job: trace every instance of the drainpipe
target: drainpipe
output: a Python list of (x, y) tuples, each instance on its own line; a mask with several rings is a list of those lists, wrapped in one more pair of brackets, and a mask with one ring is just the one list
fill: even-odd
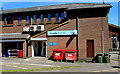
[[(104, 26), (103, 21), (103, 17), (101, 17), (101, 43), (102, 53), (105, 53), (104, 52), (104, 27), (103, 29)], [(103, 55), (104, 55), (105, 54), (103, 54)]]
[(78, 14), (77, 12), (76, 19), (76, 25), (77, 35), (76, 40), (76, 44), (77, 56), (77, 60), (79, 60), (78, 56), (79, 58), (79, 22), (78, 18)]

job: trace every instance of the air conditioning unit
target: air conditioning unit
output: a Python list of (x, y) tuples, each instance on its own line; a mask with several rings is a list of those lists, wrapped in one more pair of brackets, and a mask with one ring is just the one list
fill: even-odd
[(29, 27), (23, 27), (23, 31), (27, 31), (28, 32), (29, 31)]
[(44, 25), (37, 25), (37, 31), (44, 31)]
[(36, 31), (37, 29), (37, 25), (32, 25), (28, 28), (30, 28), (30, 31)]

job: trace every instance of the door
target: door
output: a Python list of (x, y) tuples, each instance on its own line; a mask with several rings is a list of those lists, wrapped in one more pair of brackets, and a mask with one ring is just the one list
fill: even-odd
[(39, 56), (44, 56), (45, 58), (46, 54), (46, 42), (44, 41), (39, 41), (38, 44), (38, 52)]
[(42, 43), (42, 56), (44, 56), (45, 58), (46, 54), (46, 42), (44, 40)]
[(38, 44), (38, 56), (41, 56), (42, 54), (42, 47), (43, 49), (42, 45), (42, 41), (39, 41)]
[(87, 40), (87, 57), (89, 58), (94, 57), (94, 40)]

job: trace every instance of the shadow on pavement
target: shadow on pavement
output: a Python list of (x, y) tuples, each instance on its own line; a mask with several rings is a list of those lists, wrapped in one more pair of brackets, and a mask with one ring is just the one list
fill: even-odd
[(114, 68), (120, 68), (120, 66), (111, 66)]

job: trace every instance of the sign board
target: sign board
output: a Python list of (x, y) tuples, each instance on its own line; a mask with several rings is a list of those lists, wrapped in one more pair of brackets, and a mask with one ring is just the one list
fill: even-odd
[(56, 43), (48, 43), (49, 46), (56, 46), (58, 44)]
[(68, 30), (64, 31), (48, 31), (47, 34), (49, 36), (54, 36), (67, 35), (77, 35), (77, 30)]

